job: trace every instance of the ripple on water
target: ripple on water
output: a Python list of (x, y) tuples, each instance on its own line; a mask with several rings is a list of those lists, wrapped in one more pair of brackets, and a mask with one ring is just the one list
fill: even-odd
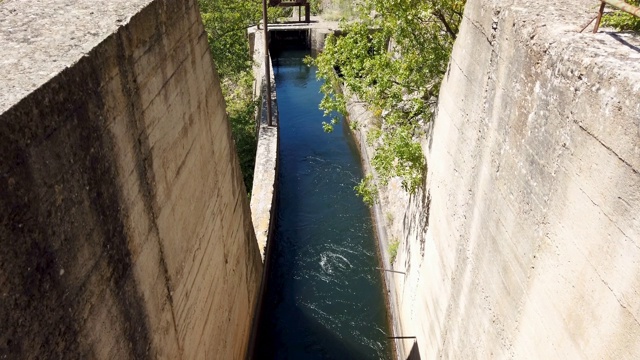
[(349, 269), (353, 267), (347, 258), (339, 254), (334, 253), (329, 251), (327, 251), (320, 254), (320, 261), (319, 263), (325, 273), (333, 276), (335, 272), (340, 272)]

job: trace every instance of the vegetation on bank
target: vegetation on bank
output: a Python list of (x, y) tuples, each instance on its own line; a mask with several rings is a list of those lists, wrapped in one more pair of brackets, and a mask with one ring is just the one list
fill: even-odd
[[(378, 120), (378, 127), (369, 133), (368, 140), (375, 148), (372, 164), (383, 186), (393, 177), (399, 177), (405, 190), (412, 194), (420, 187), (426, 172), (426, 164), (419, 140), (424, 136), (424, 127), (433, 117), (441, 82), (446, 71), (453, 43), (457, 35), (465, 0), (364, 0), (354, 5), (355, 20), (341, 25), (342, 35), (328, 37), (324, 51), (313, 61), (318, 67), (318, 76), (326, 80), (322, 90), (324, 98), (320, 106), (327, 116), (334, 111), (346, 113), (346, 97), (335, 83), (340, 82), (345, 90), (366, 102)], [(371, 178), (366, 178), (355, 188), (369, 203), (375, 200), (375, 185)], [(334, 118), (329, 122), (323, 123), (325, 130), (330, 131), (338, 120)]]
[[(427, 168), (419, 141), (423, 134), (424, 125), (432, 119), (440, 86), (461, 19), (465, 0), (438, 0), (426, 2), (421, 0), (364, 0), (348, 7), (350, 16), (354, 21), (342, 23), (343, 36), (332, 36), (327, 40), (325, 50), (315, 61), (319, 76), (327, 80), (322, 89), (325, 95), (321, 106), (329, 115), (334, 109), (346, 113), (346, 100), (338, 87), (334, 86), (338, 80), (351, 93), (368, 103), (379, 121), (379, 126), (368, 134), (368, 141), (377, 148), (371, 162), (383, 186), (393, 177), (400, 177), (403, 188), (412, 194), (422, 183)], [(251, 190), (257, 141), (253, 117), (256, 104), (252, 97), (252, 62), (246, 28), (260, 23), (262, 15), (261, 0), (199, 0), (202, 16), (212, 53), (220, 78), (247, 191)], [(375, 181), (370, 176), (357, 185), (357, 190), (367, 202), (372, 203), (376, 197)], [(270, 22), (285, 15), (290, 8), (269, 8)], [(322, 12), (320, 0), (311, 0), (313, 13)], [(324, 124), (326, 130), (330, 131), (336, 119)], [(331, 2), (333, 7), (343, 9), (340, 3)]]
[(399, 245), (399, 240), (395, 239), (393, 239), (389, 244), (388, 249), (390, 260), (389, 262), (392, 264), (394, 263), (397, 256)]
[[(252, 188), (257, 140), (255, 130), (254, 111), (257, 104), (253, 99), (252, 88), (253, 81), (252, 66), (252, 56), (249, 51), (247, 28), (262, 22), (262, 0), (199, 0), (200, 10), (214, 62), (221, 80), (222, 90), (226, 102), (227, 112), (238, 154), (245, 185), (248, 193)], [(286, 15), (286, 11), (291, 9), (269, 8), (268, 13), (270, 21)]]
[[(640, 32), (640, 18), (639, 18), (620, 10), (617, 10), (610, 13), (607, 13), (603, 16), (602, 21), (604, 25), (613, 27), (620, 31), (628, 30)], [(640, 0), (624, 0), (628, 3), (637, 7), (640, 7)]]

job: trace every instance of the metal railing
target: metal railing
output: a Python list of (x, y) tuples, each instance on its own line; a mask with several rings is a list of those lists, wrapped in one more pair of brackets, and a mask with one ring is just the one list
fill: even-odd
[(593, 18), (582, 28), (580, 32), (584, 31), (595, 19), (596, 22), (592, 33), (597, 33), (599, 28), (604, 11), (606, 5), (609, 5), (626, 12), (632, 15), (640, 18), (640, 8), (634, 6), (627, 3), (622, 0), (601, 0), (601, 4), (599, 10), (598, 15)]

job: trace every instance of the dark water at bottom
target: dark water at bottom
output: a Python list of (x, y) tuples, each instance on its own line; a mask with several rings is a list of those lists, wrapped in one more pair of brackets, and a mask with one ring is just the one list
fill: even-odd
[(392, 355), (382, 281), (377, 254), (372, 222), (367, 208), (352, 189), (363, 175), (356, 146), (349, 132), (340, 123), (331, 134), (324, 133), (321, 124), (324, 114), (317, 108), (322, 96), (319, 92), (321, 83), (315, 78), (316, 70), (303, 64), (302, 59), (309, 52), (299, 51), (287, 51), (273, 55), (280, 119), (279, 205), (276, 230), (271, 257), (271, 265), (255, 353), (256, 359), (389, 359)]

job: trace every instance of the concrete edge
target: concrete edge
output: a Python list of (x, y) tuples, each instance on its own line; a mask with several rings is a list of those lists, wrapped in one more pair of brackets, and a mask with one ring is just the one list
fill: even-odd
[(257, 117), (257, 130), (258, 140), (254, 173), (254, 180), (250, 204), (254, 229), (264, 264), (267, 258), (268, 241), (271, 237), (275, 206), (274, 205), (277, 191), (278, 133), (278, 116), (277, 97), (272, 65), (270, 63), (271, 97), (272, 119), (275, 126), (268, 126), (267, 122), (266, 105), (266, 84), (265, 80), (263, 42), (262, 33), (256, 31), (254, 41), (254, 62), (255, 86), (259, 90), (260, 107)]
[(275, 228), (277, 201), (279, 133), (279, 115), (274, 74), (271, 60), (269, 61), (271, 85), (271, 105), (273, 126), (267, 125), (266, 100), (266, 77), (264, 63), (264, 47), (263, 32), (250, 29), (249, 34), (254, 63), (253, 69), (254, 75), (254, 96), (261, 104), (256, 113), (256, 128), (258, 140), (254, 173), (254, 178), (250, 203), (251, 215), (257, 242), (263, 262), (263, 274), (255, 310), (247, 355), (247, 359), (253, 358), (259, 322), (261, 318), (263, 297), (267, 286), (267, 275), (269, 271), (270, 255), (272, 247), (271, 239)]
[[(370, 174), (374, 177), (374, 181), (378, 182), (378, 176), (371, 164), (374, 148), (368, 145), (366, 140), (368, 131), (360, 124), (373, 120), (374, 116), (356, 96), (348, 93), (345, 89), (341, 89), (344, 93), (347, 103), (347, 115), (344, 120), (355, 125), (355, 129), (350, 126), (350, 130), (357, 144), (365, 174)], [(371, 214), (373, 218), (375, 234), (378, 248), (383, 268), (394, 270), (393, 265), (390, 261), (390, 256), (388, 252), (389, 240), (387, 234), (387, 225), (383, 215), (382, 208), (380, 201), (376, 201), (370, 209)], [(403, 336), (400, 330), (400, 320), (398, 302), (396, 297), (394, 273), (383, 271), (384, 275), (383, 278), (386, 292), (385, 296), (387, 303), (393, 336)], [(405, 350), (404, 341), (396, 339), (394, 342), (393, 350), (397, 360), (403, 360), (407, 358), (409, 352)]]

